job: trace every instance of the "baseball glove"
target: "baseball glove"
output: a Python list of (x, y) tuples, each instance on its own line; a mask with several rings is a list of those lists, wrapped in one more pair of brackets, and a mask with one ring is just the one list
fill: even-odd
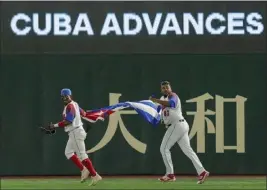
[(41, 131), (45, 133), (46, 134), (50, 135), (54, 135), (56, 132), (56, 130), (52, 125), (51, 123), (49, 126), (45, 127), (42, 126), (40, 127)]

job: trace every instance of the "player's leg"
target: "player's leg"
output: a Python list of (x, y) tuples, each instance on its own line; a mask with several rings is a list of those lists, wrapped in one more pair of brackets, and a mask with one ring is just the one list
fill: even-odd
[(66, 157), (68, 158), (80, 169), (81, 173), (81, 182), (83, 182), (87, 179), (89, 175), (89, 171), (84, 166), (81, 161), (78, 157), (79, 155), (77, 156), (75, 145), (75, 140), (73, 134), (73, 132), (69, 134), (69, 138), (65, 151)]
[(86, 137), (86, 133), (81, 130), (76, 130), (71, 134), (73, 135), (74, 143), (73, 142), (74, 149), (76, 153), (80, 159), (81, 161), (82, 159), (82, 164), (89, 170), (91, 175), (94, 176), (96, 175), (96, 172), (93, 166), (91, 161), (88, 157), (87, 152), (86, 154), (86, 149), (84, 141)]
[(178, 143), (181, 149), (184, 153), (192, 162), (198, 174), (199, 178), (198, 182), (199, 184), (204, 182), (206, 177), (209, 175), (209, 172), (206, 171), (203, 166), (201, 162), (196, 154), (192, 148), (190, 144), (190, 139), (188, 134), (189, 128), (187, 122), (183, 122), (180, 127), (185, 129), (186, 131), (186, 132), (178, 141)]
[(69, 137), (67, 144), (65, 148), (65, 155), (67, 159), (72, 161), (79, 169), (81, 172), (84, 168), (84, 166), (83, 165), (75, 153), (75, 151), (73, 147), (73, 140)]
[(170, 149), (172, 148), (172, 147), (177, 141), (179, 137), (179, 134), (176, 125), (171, 125), (167, 130), (164, 136), (160, 147), (160, 151), (162, 155), (163, 160), (166, 168), (166, 175), (159, 179), (159, 180), (164, 181), (174, 181), (175, 179), (173, 166)]
[(88, 157), (87, 152), (86, 154), (86, 149), (84, 141), (86, 138), (86, 134), (84, 130), (75, 130), (74, 134), (73, 132), (73, 137), (75, 141), (74, 146), (76, 154), (77, 154), (82, 161), (82, 164), (87, 168), (91, 175), (93, 180), (92, 181), (91, 185), (95, 185), (98, 181), (102, 179), (101, 176), (99, 176), (95, 170), (95, 169), (91, 161)]

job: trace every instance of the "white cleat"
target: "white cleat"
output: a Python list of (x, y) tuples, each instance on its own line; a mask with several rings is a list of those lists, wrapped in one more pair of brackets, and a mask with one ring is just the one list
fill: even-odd
[(102, 177), (98, 174), (96, 172), (96, 176), (92, 176), (91, 178), (92, 178), (91, 184), (90, 182), (89, 186), (95, 186), (101, 179), (102, 181)]
[(84, 168), (81, 172), (81, 183), (84, 183), (87, 179), (90, 173), (87, 168)]

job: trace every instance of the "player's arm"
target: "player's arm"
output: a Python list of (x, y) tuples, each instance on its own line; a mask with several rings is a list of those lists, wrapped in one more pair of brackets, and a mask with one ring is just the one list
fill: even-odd
[(64, 127), (72, 123), (75, 117), (75, 109), (73, 105), (71, 104), (69, 104), (66, 109), (66, 117), (61, 121), (55, 124), (52, 125), (55, 127)]
[(79, 109), (81, 117), (85, 117), (86, 116), (86, 112), (84, 110), (84, 108), (83, 110), (80, 106)]
[(149, 99), (152, 101), (162, 105), (162, 106), (174, 108), (176, 107), (178, 100), (177, 96), (175, 95), (171, 95), (169, 98), (169, 100), (163, 100), (151, 97)]

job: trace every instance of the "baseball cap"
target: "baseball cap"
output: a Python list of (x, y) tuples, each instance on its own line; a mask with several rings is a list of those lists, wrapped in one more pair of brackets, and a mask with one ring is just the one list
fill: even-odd
[(72, 95), (72, 93), (70, 89), (66, 88), (65, 88), (61, 90), (61, 96), (65, 96)]

